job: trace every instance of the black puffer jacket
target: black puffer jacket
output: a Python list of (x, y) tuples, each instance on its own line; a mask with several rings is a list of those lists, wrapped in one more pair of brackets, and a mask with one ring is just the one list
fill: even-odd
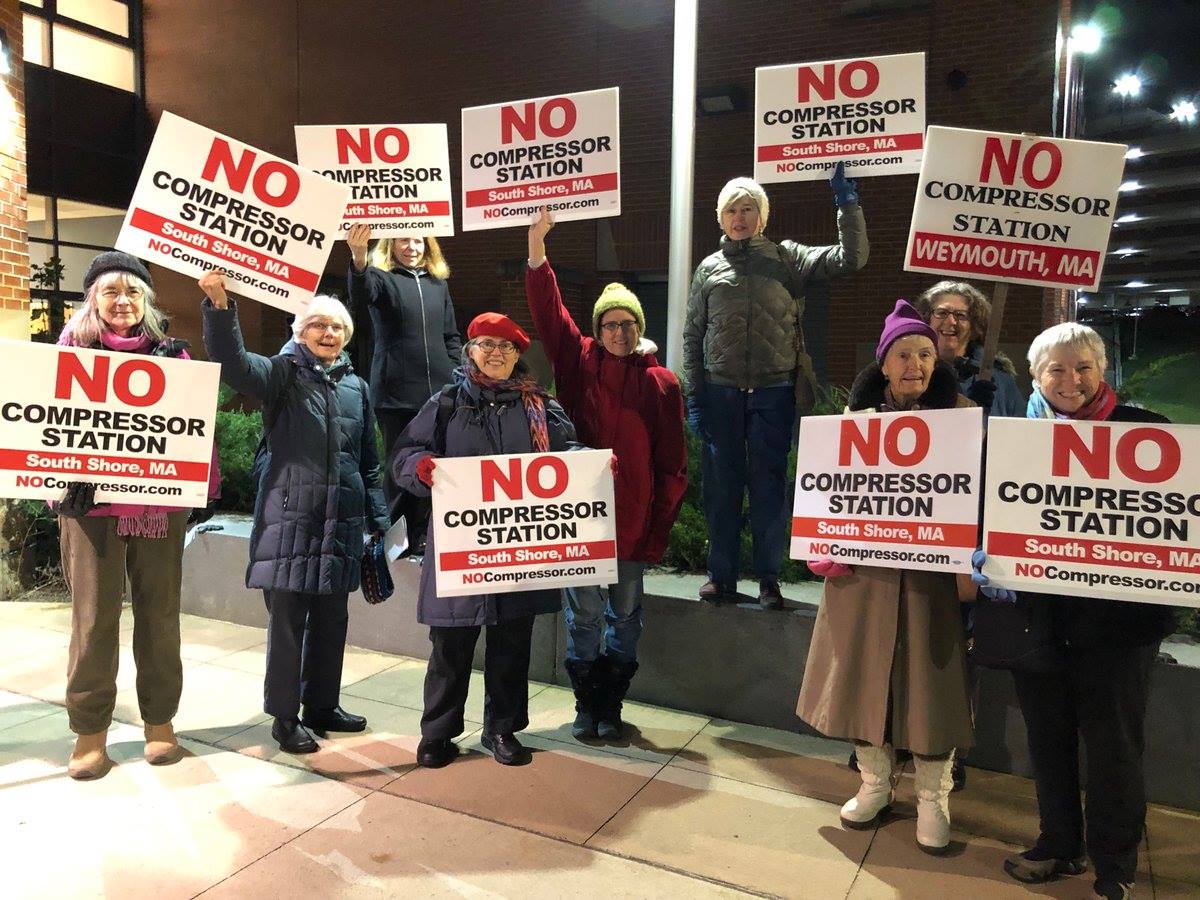
[(365, 382), (353, 373), (346, 353), (329, 369), (324, 369), (303, 345), (290, 341), (280, 354), (269, 358), (245, 351), (233, 300), (225, 311), (203, 301), (204, 342), (211, 360), (222, 363), (222, 380), (233, 389), (262, 401), (264, 408), (279, 410), (267, 442), (268, 456), (258, 483), (246, 587), (323, 594), (349, 592), (358, 588), (365, 531), (387, 530), (390, 523), (380, 485), (374, 421)]
[(370, 375), (371, 402), (376, 409), (418, 410), (440, 388), (451, 381), (452, 373), (459, 362), (461, 343), (447, 282), (429, 275), (424, 268), (413, 270), (398, 266), (388, 273), (369, 264), (363, 272), (357, 272), (351, 263), (348, 279), (350, 301), (358, 316), (365, 307), (370, 317), (374, 339)]
[[(429, 496), (431, 491), (416, 475), (416, 465), (424, 455), (459, 457), (533, 453), (532, 438), (520, 395), (517, 391), (491, 392), (466, 379), (460, 369), (455, 375), (454, 408), (441, 435), (437, 426), (439, 396), (429, 400), (399, 438), (391, 462), (394, 478), (401, 487), (419, 496)], [(476, 626), (528, 615), (560, 611), (562, 600), (560, 588), (439, 598), (436, 586), (434, 530), (431, 524), (422, 568), (417, 615), (420, 624), (439, 626)], [(578, 448), (573, 425), (557, 401), (545, 400), (550, 451), (556, 452)]]

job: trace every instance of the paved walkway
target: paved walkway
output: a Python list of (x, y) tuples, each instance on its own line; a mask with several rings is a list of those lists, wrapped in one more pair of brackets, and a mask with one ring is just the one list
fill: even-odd
[[(265, 647), (263, 630), (184, 616), (185, 690), (177, 725), (191, 754), (174, 766), (153, 769), (143, 761), (140, 725), (115, 724), (108, 737), (116, 768), (96, 783), (72, 783), (63, 767), (73, 745), (62, 707), (70, 609), (62, 603), (0, 602), (0, 837), (4, 898), (349, 897), (704, 897), (762, 895), (814, 898), (1090, 896), (1091, 878), (1077, 878), (1029, 891), (1006, 878), (1000, 866), (1005, 855), (1033, 838), (1036, 819), (1031, 784), (1023, 779), (971, 769), (967, 790), (951, 798), (957, 840), (949, 856), (935, 860), (916, 850), (911, 775), (902, 779), (895, 818), (875, 832), (850, 832), (839, 827), (836, 807), (857, 788), (843, 744), (631, 703), (626, 717), (636, 727), (627, 745), (584, 746), (569, 737), (572, 697), (558, 686), (531, 685), (531, 727), (521, 737), (538, 752), (527, 768), (498, 767), (478, 746), (482, 683), (473, 680), (463, 758), (441, 771), (414, 766), (424, 662), (367, 651), (347, 650), (344, 706), (370, 718), (370, 732), (323, 742), (320, 753), (298, 758), (277, 752), (260, 706)], [(1135, 897), (1200, 897), (1200, 816), (1154, 807)], [(117, 719), (137, 724), (129, 614), (122, 633)]]

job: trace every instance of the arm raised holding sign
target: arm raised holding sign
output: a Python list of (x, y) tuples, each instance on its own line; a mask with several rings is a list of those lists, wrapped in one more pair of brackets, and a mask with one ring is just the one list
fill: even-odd
[[(318, 749), (306, 726), (316, 731), (363, 731), (366, 719), (346, 713), (339, 705), (341, 660), (345, 644), (348, 594), (359, 587), (364, 532), (383, 533), (390, 524), (379, 483), (373, 416), (366, 383), (353, 372), (343, 347), (353, 336), (353, 321), (340, 300), (324, 296), (314, 297), (292, 323), (293, 337), (278, 355), (267, 357), (245, 350), (233, 301), (228, 298), (220, 272), (208, 272), (199, 283), (206, 296), (202, 306), (205, 344), (212, 359), (221, 363), (224, 382), (263, 403), (264, 435), (255, 466), (258, 477), (246, 586), (263, 589), (269, 613), (265, 710), (276, 719), (271, 734), (285, 752), (306, 753)], [(304, 708), (301, 722), (301, 647), (321, 662), (304, 668)]]

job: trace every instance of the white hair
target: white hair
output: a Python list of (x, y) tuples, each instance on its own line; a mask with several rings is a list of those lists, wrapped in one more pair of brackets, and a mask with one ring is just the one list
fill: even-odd
[(296, 316), (292, 324), (292, 330), (294, 338), (299, 341), (306, 327), (316, 318), (328, 318), (340, 320), (345, 328), (345, 343), (349, 343), (353, 334), (354, 325), (349, 312), (344, 304), (335, 297), (324, 295), (317, 295), (312, 298)]
[(1039, 378), (1048, 361), (1049, 354), (1054, 350), (1061, 347), (1068, 347), (1077, 352), (1088, 351), (1094, 356), (1101, 371), (1107, 368), (1106, 348), (1102, 337), (1091, 327), (1073, 322), (1064, 322), (1046, 329), (1034, 339), (1029, 348), (1027, 356), (1031, 374), (1035, 380)]
[(166, 337), (167, 319), (155, 304), (156, 294), (152, 287), (135, 274), (122, 270), (107, 272), (95, 280), (86, 291), (83, 304), (76, 310), (64, 326), (60, 340), (78, 346), (90, 347), (99, 343), (103, 332), (110, 329), (99, 315), (98, 297), (102, 289), (113, 286), (125, 289), (137, 289), (143, 293), (143, 319), (133, 327), (136, 333), (143, 333), (157, 343)]

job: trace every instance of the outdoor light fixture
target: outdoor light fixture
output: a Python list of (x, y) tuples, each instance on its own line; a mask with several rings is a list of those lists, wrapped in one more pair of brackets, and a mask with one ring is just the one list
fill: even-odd
[(1125, 159), (1132, 160), (1141, 158), (1144, 154), (1140, 147), (1130, 147), (1126, 150)]
[(1190, 100), (1180, 100), (1173, 104), (1172, 111), (1169, 118), (1185, 124), (1195, 124), (1197, 117), (1197, 105)]
[(1147, 287), (1148, 283), (1141, 281), (1133, 280), (1126, 283), (1125, 287), (1134, 289)]
[(1119, 224), (1131, 223), (1139, 221), (1144, 218), (1135, 213), (1131, 212), (1118, 217), (1115, 221)]
[(1137, 180), (1131, 180), (1121, 183), (1119, 186), (1119, 192), (1125, 193), (1139, 190), (1142, 186)]
[(703, 115), (716, 115), (741, 111), (746, 108), (746, 92), (738, 85), (726, 85), (698, 91), (697, 100), (699, 112)]
[(1081, 23), (1073, 27), (1070, 32), (1069, 47), (1073, 52), (1086, 55), (1094, 54), (1099, 50), (1103, 39), (1103, 32), (1097, 25), (1090, 23)]
[(1143, 251), (1133, 247), (1123, 247), (1111, 252), (1124, 257), (1135, 254)]
[(1141, 79), (1135, 74), (1131, 73), (1126, 73), (1117, 78), (1113, 87), (1113, 93), (1124, 98), (1132, 98), (1140, 95), (1142, 87)]

